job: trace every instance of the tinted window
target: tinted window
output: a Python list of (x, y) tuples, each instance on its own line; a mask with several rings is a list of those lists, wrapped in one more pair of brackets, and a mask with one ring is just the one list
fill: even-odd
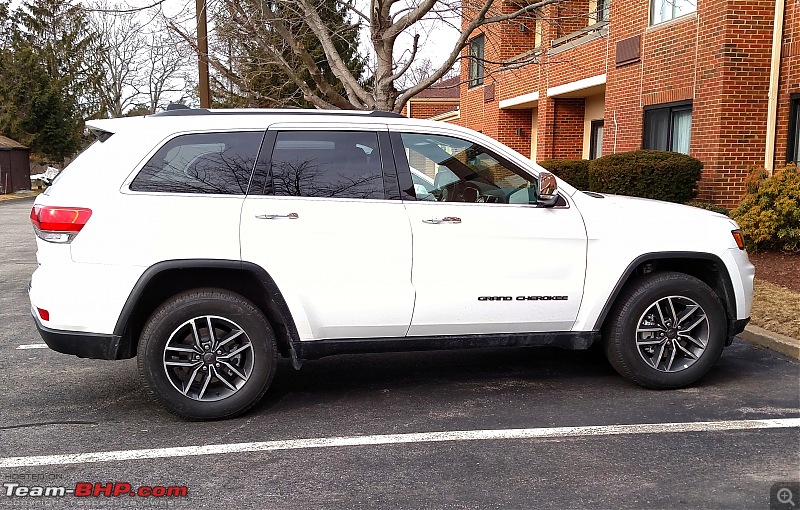
[(377, 132), (291, 131), (278, 133), (271, 161), (272, 182), (275, 195), (284, 196), (325, 197), (371, 199), (384, 199), (384, 191)]
[(182, 193), (227, 194), (246, 195), (248, 182), (253, 169), (263, 135), (259, 132), (242, 132), (238, 133), (211, 133), (184, 135), (172, 139), (160, 149), (148, 162), (131, 183), (131, 189), (137, 191)]

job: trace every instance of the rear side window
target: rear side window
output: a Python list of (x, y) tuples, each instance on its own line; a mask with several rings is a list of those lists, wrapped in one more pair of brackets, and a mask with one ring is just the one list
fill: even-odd
[(263, 136), (263, 132), (225, 132), (182, 135), (170, 140), (149, 160), (132, 182), (130, 188), (135, 191), (179, 193), (224, 194), (245, 195)]
[(377, 199), (385, 198), (383, 184), (382, 169), (377, 132), (306, 131), (278, 132), (271, 160), (272, 185), (274, 194), (280, 196), (324, 197), (340, 198)]

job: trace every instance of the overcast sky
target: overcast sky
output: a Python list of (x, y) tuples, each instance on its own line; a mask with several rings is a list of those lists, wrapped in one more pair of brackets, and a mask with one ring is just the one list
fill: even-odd
[[(420, 33), (420, 47), (416, 61), (428, 59), (435, 69), (447, 58), (459, 33), (456, 28), (441, 22), (435, 23), (419, 23), (412, 28)], [(167, 16), (176, 17), (185, 25), (190, 32), (194, 32), (195, 0), (165, 0), (160, 7)], [(398, 38), (395, 55), (395, 59), (401, 59), (404, 54), (408, 56), (415, 32), (409, 31)], [(157, 0), (107, 0), (109, 4), (116, 4), (122, 8), (137, 8), (152, 5)], [(369, 47), (363, 43), (368, 41), (368, 33), (362, 33), (362, 54), (369, 53)], [(145, 19), (153, 13), (154, 9), (144, 10), (140, 15)], [(11, 7), (15, 8), (22, 4), (22, 0), (11, 0)], [(368, 7), (368, 0), (359, 0), (358, 3), (365, 3), (364, 7)], [(86, 6), (94, 2), (80, 1)], [(416, 0), (406, 0), (411, 3)], [(450, 22), (457, 23), (455, 19)], [(404, 2), (398, 2), (399, 6)]]

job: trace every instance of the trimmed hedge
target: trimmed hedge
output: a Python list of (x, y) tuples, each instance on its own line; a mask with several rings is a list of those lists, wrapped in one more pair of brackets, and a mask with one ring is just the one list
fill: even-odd
[(755, 169), (747, 181), (749, 191), (737, 209), (732, 212), (732, 218), (736, 220), (743, 229), (748, 249), (755, 251), (762, 250), (781, 250), (793, 252), (800, 251), (800, 171), (797, 166), (792, 165), (776, 171), (772, 177), (766, 177), (766, 171)]
[(634, 196), (684, 204), (696, 197), (696, 186), (701, 176), (703, 165), (699, 160), (683, 154), (673, 152), (646, 150), (634, 151), (603, 156), (590, 162), (589, 167), (590, 190), (605, 193)]
[(590, 183), (589, 176), (589, 161), (580, 159), (571, 159), (567, 160), (545, 160), (538, 163), (549, 171), (579, 190), (589, 190)]

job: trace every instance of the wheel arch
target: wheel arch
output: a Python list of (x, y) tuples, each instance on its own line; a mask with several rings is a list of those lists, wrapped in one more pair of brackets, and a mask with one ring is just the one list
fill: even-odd
[(168, 298), (184, 291), (200, 287), (216, 287), (238, 293), (249, 300), (264, 313), (274, 330), (280, 354), (295, 359), (293, 343), (299, 340), (297, 329), (285, 299), (276, 283), (266, 270), (256, 264), (234, 260), (200, 259), (180, 259), (160, 262), (146, 269), (133, 288), (115, 325), (114, 334), (121, 338), (117, 359), (135, 358), (142, 328), (153, 311)]
[(602, 330), (609, 313), (616, 302), (622, 290), (639, 276), (658, 271), (671, 271), (683, 273), (696, 277), (708, 285), (717, 294), (725, 309), (728, 328), (727, 346), (731, 341), (735, 330), (736, 314), (736, 300), (732, 281), (724, 263), (720, 257), (710, 253), (694, 252), (660, 252), (640, 255), (629, 264), (615, 286), (596, 321), (594, 331)]

